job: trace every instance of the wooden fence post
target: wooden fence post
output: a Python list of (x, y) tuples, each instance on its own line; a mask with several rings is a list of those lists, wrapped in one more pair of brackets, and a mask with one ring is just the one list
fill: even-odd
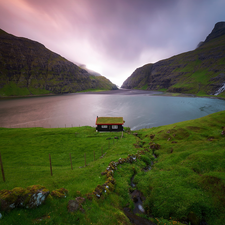
[(3, 180), (5, 183), (5, 177), (4, 172), (3, 165), (1, 157), (1, 152), (0, 154), (0, 161), (2, 174)]
[(73, 171), (72, 161), (71, 154), (70, 152), (70, 158), (71, 168)]
[(52, 176), (53, 176), (52, 167), (51, 159), (51, 155), (49, 154), (50, 167), (51, 175)]
[(84, 154), (85, 162), (85, 168), (86, 166), (86, 153)]

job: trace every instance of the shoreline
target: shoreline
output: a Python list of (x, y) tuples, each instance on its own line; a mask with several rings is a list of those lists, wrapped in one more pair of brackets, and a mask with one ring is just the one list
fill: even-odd
[(139, 90), (137, 89), (119, 89), (115, 90), (111, 90), (101, 91), (95, 92), (97, 91), (79, 92), (71, 93), (59, 94), (49, 93), (51, 94), (35, 95), (15, 96), (0, 96), (0, 101), (3, 100), (9, 100), (23, 98), (45, 97), (54, 96), (76, 95), (81, 95), (79, 94), (86, 95), (90, 94), (99, 95), (139, 95), (156, 96), (175, 97), (190, 97), (209, 98), (216, 99), (225, 100), (225, 98), (219, 97), (213, 96), (215, 95), (209, 96), (198, 96), (194, 94), (176, 93), (165, 92), (159, 91)]

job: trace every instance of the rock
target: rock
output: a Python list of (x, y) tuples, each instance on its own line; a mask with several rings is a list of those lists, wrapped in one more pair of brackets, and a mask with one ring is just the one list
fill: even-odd
[(68, 194), (68, 190), (64, 189), (66, 188), (61, 188), (59, 189), (54, 190), (51, 192), (51, 196), (59, 198), (66, 198), (67, 194)]
[(88, 193), (84, 195), (88, 198), (86, 199), (92, 200), (93, 198), (93, 193)]
[(224, 135), (225, 135), (225, 127), (222, 127), (223, 130), (221, 134)]
[(160, 145), (155, 143), (151, 144), (150, 145), (150, 149), (160, 150), (158, 149), (160, 149)]
[(208, 225), (208, 223), (203, 220), (200, 222), (200, 225)]
[(199, 225), (200, 224), (200, 220), (198, 216), (193, 212), (191, 212), (188, 214), (188, 218), (192, 225)]
[(75, 199), (80, 205), (84, 203), (86, 199), (81, 197), (78, 197)]
[(144, 218), (138, 216), (131, 212), (129, 208), (127, 207), (128, 208), (124, 208), (123, 210), (125, 214), (129, 219), (132, 224), (141, 225), (157, 225), (151, 221)]
[(133, 144), (135, 148), (139, 148), (143, 147), (139, 144), (135, 143)]
[(2, 219), (2, 214), (0, 212), (0, 219)]
[(82, 205), (85, 201), (85, 198), (79, 197), (78, 197), (74, 200), (70, 200), (68, 203), (67, 207), (68, 211), (72, 213), (78, 210), (79, 210), (84, 213), (85, 211), (82, 206)]
[[(29, 203), (24, 205), (26, 205), (26, 208), (33, 208), (38, 206), (42, 204), (43, 204), (43, 203), (46, 199), (49, 194), (49, 190), (48, 192), (40, 190), (39, 189), (36, 193), (32, 194), (31, 198), (29, 199)], [(25, 202), (21, 204), (23, 204), (26, 202), (24, 201)]]
[(206, 140), (211, 141), (212, 141), (216, 138), (213, 137), (210, 137)]
[(155, 134), (150, 134), (150, 138), (153, 139), (155, 136)]
[(68, 211), (72, 213), (73, 212), (77, 211), (79, 208), (79, 203), (75, 200), (70, 200), (68, 203), (67, 207)]
[(34, 186), (30, 186), (25, 189), (20, 187), (17, 187), (11, 190), (1, 190), (0, 193), (0, 209), (4, 211), (7, 211), (12, 209), (21, 207), (24, 208), (34, 208), (44, 203), (49, 194), (49, 190), (48, 190), (44, 187), (40, 185), (32, 185)]

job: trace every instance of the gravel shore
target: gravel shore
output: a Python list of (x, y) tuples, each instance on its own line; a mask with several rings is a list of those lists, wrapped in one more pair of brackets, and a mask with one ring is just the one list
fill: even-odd
[(130, 89), (119, 89), (115, 90), (104, 91), (96, 92), (86, 92), (76, 93), (79, 94), (100, 94), (117, 95), (159, 95), (163, 94), (163, 92), (155, 91), (138, 90)]

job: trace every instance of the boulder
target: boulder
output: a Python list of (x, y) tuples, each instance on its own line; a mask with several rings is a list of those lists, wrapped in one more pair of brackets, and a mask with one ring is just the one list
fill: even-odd
[(79, 203), (75, 200), (70, 200), (68, 203), (68, 204), (67, 208), (69, 212), (74, 212), (78, 210), (79, 208)]
[(85, 212), (82, 206), (82, 205), (85, 201), (85, 199), (86, 198), (78, 197), (74, 200), (70, 200), (68, 203), (67, 207), (68, 211), (72, 213), (79, 210), (82, 212)]
[(17, 187), (11, 190), (1, 190), (0, 193), (0, 209), (3, 211), (7, 211), (12, 209), (21, 207), (24, 208), (34, 208), (44, 203), (50, 192), (44, 187), (40, 185), (32, 185), (34, 186), (30, 186), (25, 189), (20, 187)]

